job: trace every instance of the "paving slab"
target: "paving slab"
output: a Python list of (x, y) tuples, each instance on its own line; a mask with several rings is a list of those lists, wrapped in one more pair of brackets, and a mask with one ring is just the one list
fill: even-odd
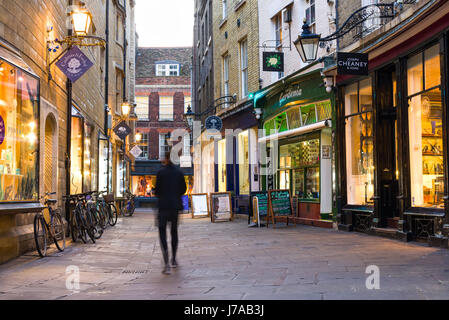
[[(194, 219), (184, 216), (180, 219), (178, 261), (180, 266), (169, 275), (162, 275), (162, 259), (157, 230), (154, 224), (155, 211), (150, 209), (139, 210), (131, 217), (121, 217), (115, 227), (109, 227), (96, 244), (71, 243), (62, 254), (52, 249), (49, 257), (43, 258), (32, 252), (0, 266), (0, 300), (47, 299), (67, 300), (106, 299), (135, 300), (293, 300), (364, 299), (368, 300), (389, 299), (449, 299), (449, 250), (429, 247), (425, 244), (404, 242), (358, 233), (349, 233), (336, 230), (299, 225), (292, 227), (248, 228), (246, 219), (237, 219), (233, 222), (211, 223), (209, 219)], [(380, 289), (367, 289), (366, 280), (372, 274), (367, 272), (367, 266), (378, 266)], [(79, 288), (73, 289), (74, 274), (66, 271), (70, 265), (79, 269)]]

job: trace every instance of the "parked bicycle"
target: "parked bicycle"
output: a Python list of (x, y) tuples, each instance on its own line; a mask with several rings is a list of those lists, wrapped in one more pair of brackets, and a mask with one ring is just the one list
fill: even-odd
[(84, 194), (79, 194), (64, 196), (63, 199), (70, 202), (72, 208), (70, 216), (70, 228), (73, 242), (75, 242), (80, 238), (82, 242), (87, 243), (87, 235), (95, 244), (95, 229), (93, 221), (91, 214), (87, 211), (87, 201), (86, 196), (90, 194), (89, 192)]
[(45, 257), (47, 253), (47, 250), (50, 244), (48, 240), (52, 239), (56, 247), (59, 251), (63, 251), (65, 248), (65, 237), (64, 222), (62, 218), (60, 210), (52, 208), (58, 201), (55, 199), (49, 199), (49, 196), (57, 193), (55, 192), (49, 193), (47, 192), (43, 198), (45, 207), (44, 211), (49, 213), (44, 215), (44, 212), (40, 212), (35, 215), (34, 222), (34, 237), (37, 251), (41, 257)]
[(108, 194), (107, 191), (102, 191), (101, 190), (100, 195), (102, 195), (101, 200), (101, 205), (108, 219), (108, 224), (111, 226), (115, 226), (117, 222), (118, 216), (118, 212), (116, 207), (114, 204), (114, 197), (112, 194)]
[(135, 210), (135, 197), (137, 197), (133, 194), (127, 189), (125, 192), (125, 195), (126, 199), (124, 204), (121, 209), (121, 214), (124, 216), (132, 216)]

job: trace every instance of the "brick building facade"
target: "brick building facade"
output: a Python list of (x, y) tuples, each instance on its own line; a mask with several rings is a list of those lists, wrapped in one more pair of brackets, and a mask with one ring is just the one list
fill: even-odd
[[(137, 105), (136, 112), (138, 119), (136, 126), (136, 132), (142, 135), (139, 146), (143, 152), (136, 160), (132, 175), (132, 191), (140, 197), (142, 202), (152, 197), (151, 190), (154, 186), (156, 173), (161, 167), (161, 161), (170, 143), (171, 134), (178, 129), (188, 129), (183, 115), (191, 101), (191, 70), (192, 48), (188, 47), (180, 47), (178, 48), (138, 48), (136, 64), (136, 84), (135, 93)], [(138, 182), (146, 178), (148, 190), (140, 190)], [(183, 154), (190, 154), (190, 145), (184, 145)], [(183, 168), (185, 174), (192, 176), (192, 171), (187, 168)], [(190, 138), (185, 141), (189, 142)]]

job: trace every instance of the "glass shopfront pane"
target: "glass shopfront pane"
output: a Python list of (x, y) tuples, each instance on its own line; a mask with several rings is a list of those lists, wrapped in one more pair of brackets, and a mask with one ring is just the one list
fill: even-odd
[(108, 141), (106, 140), (101, 139), (100, 141), (99, 139), (99, 185), (98, 189), (99, 191), (103, 191), (107, 190), (108, 182)]
[(425, 67), (424, 65), (425, 73), (425, 89), (429, 89), (439, 85), (441, 80), (440, 73), (441, 75), (440, 68), (440, 62), (439, 45), (436, 45), (424, 51)]
[(83, 178), (82, 169), (83, 171), (83, 165), (82, 161), (83, 155), (83, 119), (79, 117), (72, 117), (72, 121), (71, 125), (72, 129), (71, 136), (71, 168), (70, 173), (71, 177), (70, 184), (70, 194), (78, 194), (83, 192), (82, 188)]
[(37, 173), (39, 144), (38, 139), (38, 132), (39, 122), (38, 117), (39, 81), (29, 76), (17, 68), (5, 62), (0, 60), (0, 202), (7, 201), (23, 201), (38, 200), (38, 177)]
[(307, 168), (306, 171), (306, 182), (305, 197), (303, 198), (310, 199), (319, 199), (320, 195), (320, 177), (319, 173), (320, 169), (319, 167), (314, 167), (316, 168)]
[(289, 130), (290, 130), (301, 127), (300, 111), (299, 107), (293, 107), (287, 111), (288, 126)]
[(444, 174), (443, 170), (444, 166), (443, 147), (443, 128), (441, 91), (436, 89), (411, 98), (409, 105), (409, 127), (410, 149), (411, 186), (412, 206), (425, 207), (444, 207), (443, 199), (444, 185)]
[(304, 171), (305, 169), (302, 168), (300, 169), (293, 170), (293, 178), (292, 176), (293, 182), (293, 189), (292, 191), (294, 196), (296, 196), (299, 198), (304, 198), (305, 193), (304, 191), (305, 187), (304, 182), (305, 184)]
[(218, 191), (221, 192), (225, 192), (227, 188), (226, 179), (226, 139), (225, 139), (218, 141)]
[(116, 176), (117, 174), (116, 181), (116, 196), (119, 197), (123, 197), (124, 195), (124, 190), (125, 186), (124, 182), (125, 166), (124, 156), (123, 153), (118, 153), (117, 158), (117, 165)]
[(238, 135), (238, 152), (239, 174), (239, 188), (240, 194), (245, 194), (249, 195), (250, 188), (249, 167), (249, 148), (248, 133), (248, 129)]
[(279, 189), (290, 189), (290, 170), (282, 170), (280, 171), (279, 172)]
[(408, 59), (407, 64), (408, 72), (407, 70), (408, 84), (408, 95), (414, 94), (423, 90), (423, 72), (422, 57), (422, 53), (420, 53)]
[(85, 136), (84, 141), (84, 192), (95, 190), (95, 176), (93, 173), (93, 162), (94, 160), (92, 156), (92, 141), (93, 127), (89, 125), (85, 124), (84, 129)]
[(156, 177), (157, 176), (133, 176), (132, 179), (132, 193), (138, 196), (139, 197), (155, 197)]
[[(370, 79), (351, 86), (345, 88), (345, 109), (347, 113), (346, 126), (346, 158), (347, 180), (347, 204), (362, 205), (372, 204), (372, 197), (374, 193), (374, 174), (373, 141), (373, 121), (372, 112), (368, 111), (372, 109), (372, 95)], [(356, 112), (359, 108), (362, 113), (351, 116), (351, 112)], [(354, 106), (359, 103), (359, 107)]]

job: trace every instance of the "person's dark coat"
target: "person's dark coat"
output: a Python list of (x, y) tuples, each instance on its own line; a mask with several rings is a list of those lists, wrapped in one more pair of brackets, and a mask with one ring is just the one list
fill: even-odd
[(156, 184), (156, 188), (155, 193), (158, 198), (158, 206), (160, 210), (182, 210), (183, 208), (182, 197), (185, 193), (187, 189), (185, 182), (184, 176), (180, 169), (176, 167), (171, 163), (160, 170), (157, 175)]

